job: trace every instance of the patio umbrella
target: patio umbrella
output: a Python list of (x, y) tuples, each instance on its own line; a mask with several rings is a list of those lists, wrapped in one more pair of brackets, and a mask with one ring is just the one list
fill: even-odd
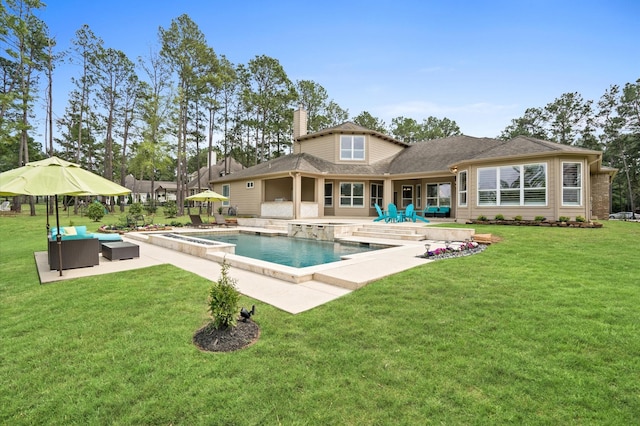
[[(229, 197), (226, 197), (214, 191), (210, 190), (206, 190), (202, 192), (185, 198), (186, 200), (195, 201), (205, 201), (209, 202), (222, 201), (227, 201)], [(209, 209), (207, 209), (207, 213), (209, 213)]]
[[(0, 173), (0, 196), (28, 195), (33, 196), (55, 196), (56, 214), (56, 224), (58, 231), (56, 238), (59, 245), (61, 245), (58, 204), (57, 195), (71, 195), (75, 196), (90, 195), (125, 195), (132, 192), (126, 188), (88, 171), (82, 168), (77, 164), (66, 161), (56, 157), (51, 157), (44, 160), (27, 163), (25, 166), (5, 172)], [(62, 250), (59, 246), (60, 260), (60, 275), (62, 275)]]

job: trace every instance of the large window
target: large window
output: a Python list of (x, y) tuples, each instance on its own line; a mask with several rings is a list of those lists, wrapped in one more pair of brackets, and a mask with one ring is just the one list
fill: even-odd
[(340, 142), (340, 160), (365, 160), (365, 137), (362, 135), (341, 135)]
[(436, 184), (427, 184), (426, 199), (426, 206), (429, 207), (451, 207), (451, 183), (438, 183)]
[(402, 208), (406, 208), (408, 205), (413, 203), (413, 186), (411, 185), (402, 185)]
[(543, 205), (547, 204), (546, 164), (527, 164), (523, 165), (516, 165), (478, 169), (478, 205), (485, 206), (497, 205), (502, 206)]
[(333, 207), (333, 184), (332, 182), (328, 182), (324, 184), (324, 206), (327, 207)]
[[(222, 186), (222, 195), (228, 198), (230, 197), (230, 186), (229, 184), (225, 184), (223, 185)], [(231, 201), (227, 200), (226, 201), (222, 201), (222, 205), (225, 206), (229, 206)]]
[(383, 193), (383, 185), (378, 183), (373, 183), (371, 184), (370, 207), (373, 207), (372, 208), (377, 204), (381, 207), (382, 207)]
[(562, 191), (562, 204), (566, 206), (580, 206), (582, 200), (581, 196), (582, 192), (581, 163), (573, 163), (567, 162), (562, 164), (562, 180), (563, 184)]
[(364, 183), (340, 182), (340, 207), (364, 207)]
[(461, 171), (458, 175), (458, 202), (459, 206), (463, 207), (467, 207), (467, 197), (468, 193), (467, 184), (467, 173), (466, 169), (465, 171)]

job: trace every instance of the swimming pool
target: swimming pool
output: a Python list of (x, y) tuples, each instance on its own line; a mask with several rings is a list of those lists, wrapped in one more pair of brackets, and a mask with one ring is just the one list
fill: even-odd
[(344, 256), (381, 249), (386, 247), (367, 244), (347, 243), (311, 240), (278, 236), (266, 236), (247, 233), (237, 233), (235, 234), (226, 234), (210, 235), (204, 234), (192, 235), (188, 236), (197, 239), (220, 242), (235, 245), (235, 254), (237, 255), (297, 268), (301, 268), (339, 261)]

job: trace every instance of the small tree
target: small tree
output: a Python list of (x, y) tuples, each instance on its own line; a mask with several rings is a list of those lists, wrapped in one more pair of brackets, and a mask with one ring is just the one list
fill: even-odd
[(142, 205), (141, 203), (137, 202), (136, 203), (132, 203), (129, 208), (129, 213), (135, 217), (141, 215), (143, 210)]
[(87, 216), (91, 219), (96, 222), (100, 221), (104, 216), (105, 214), (105, 209), (103, 205), (101, 203), (97, 202), (93, 202), (91, 203), (90, 203), (87, 209)]
[(237, 322), (238, 305), (240, 294), (236, 287), (237, 281), (229, 276), (229, 270), (230, 266), (224, 258), (222, 265), (220, 279), (214, 283), (210, 290), (209, 297), (209, 307), (213, 320), (213, 327), (216, 329), (222, 329), (235, 326)]
[(178, 210), (177, 209), (177, 205), (175, 201), (167, 201), (164, 207), (164, 215), (169, 218), (175, 218), (177, 215)]

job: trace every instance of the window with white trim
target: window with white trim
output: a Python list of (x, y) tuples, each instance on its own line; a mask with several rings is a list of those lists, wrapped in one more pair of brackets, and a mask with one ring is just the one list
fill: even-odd
[(230, 186), (229, 184), (226, 184), (222, 185), (222, 195), (228, 198), (226, 201), (222, 201), (222, 205), (225, 206), (229, 206), (230, 204), (229, 197), (230, 199)]
[(340, 182), (340, 207), (364, 207), (364, 183)]
[(451, 183), (437, 183), (435, 184), (427, 184), (426, 197), (426, 207), (451, 207)]
[(326, 182), (324, 185), (324, 206), (327, 207), (333, 207), (333, 182)]
[(383, 184), (376, 183), (372, 183), (371, 186), (370, 202), (370, 206), (371, 208), (375, 207), (375, 203), (382, 207), (383, 193)]
[(483, 168), (478, 169), (478, 206), (522, 206), (531, 205), (542, 206), (547, 204), (547, 176), (545, 163), (536, 163), (534, 164), (514, 165), (497, 167)]
[(411, 185), (402, 185), (402, 197), (401, 204), (402, 208), (406, 208), (408, 205), (413, 203), (413, 186)]
[(254, 188), (254, 181), (247, 181), (246, 183), (246, 187), (247, 189), (251, 189)]
[(365, 135), (340, 135), (340, 160), (365, 160)]
[(562, 204), (565, 206), (580, 206), (582, 203), (582, 171), (581, 173), (582, 164), (578, 162), (562, 162), (562, 181), (563, 185), (562, 190)]
[(467, 197), (468, 193), (467, 184), (467, 177), (468, 173), (466, 170), (458, 172), (458, 205), (462, 207), (467, 207)]

